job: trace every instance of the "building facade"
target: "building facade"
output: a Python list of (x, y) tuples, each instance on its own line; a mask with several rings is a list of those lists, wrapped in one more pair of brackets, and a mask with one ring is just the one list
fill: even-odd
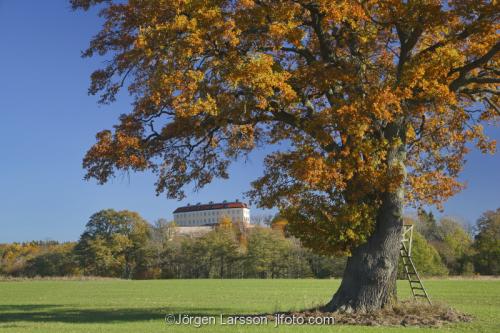
[(189, 227), (210, 226), (218, 224), (223, 217), (230, 217), (233, 223), (239, 223), (250, 224), (250, 211), (247, 204), (238, 201), (230, 202), (225, 201), (221, 203), (215, 203), (211, 202), (207, 204), (203, 204), (199, 203), (195, 205), (189, 205), (177, 208), (173, 213), (174, 217), (174, 221), (177, 226), (184, 227)]

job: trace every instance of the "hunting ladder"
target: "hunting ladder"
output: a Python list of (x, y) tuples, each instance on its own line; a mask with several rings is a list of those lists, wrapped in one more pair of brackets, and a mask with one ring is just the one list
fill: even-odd
[(429, 304), (432, 304), (426, 290), (423, 285), (421, 280), (418, 274), (414, 263), (412, 259), (411, 253), (412, 247), (413, 225), (403, 225), (403, 233), (401, 243), (400, 256), (401, 256), (405, 274), (409, 282), (412, 294), (415, 300), (419, 298), (425, 298)]

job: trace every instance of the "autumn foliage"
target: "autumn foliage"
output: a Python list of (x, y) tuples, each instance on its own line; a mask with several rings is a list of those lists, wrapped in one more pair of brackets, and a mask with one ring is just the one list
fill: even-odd
[(496, 1), (470, 0), (448, 1), (333, 1), (329, 0), (237, 1), (142, 0), (124, 1), (72, 0), (73, 7), (87, 9), (94, 4), (99, 6), (105, 23), (83, 55), (90, 57), (96, 55), (107, 57), (106, 65), (93, 73), (90, 93), (100, 95), (102, 103), (113, 102), (119, 90), (126, 87), (134, 99), (132, 110), (123, 114), (115, 128), (97, 133), (97, 142), (88, 152), (84, 160), (87, 176), (103, 184), (118, 171), (154, 171), (158, 176), (156, 190), (172, 198), (183, 198), (183, 186), (191, 182), (199, 189), (217, 177), (227, 178), (228, 164), (262, 146), (279, 144), (280, 150), (266, 157), (264, 175), (253, 183), (252, 198), (262, 207), (278, 206), (288, 221), (288, 229), (308, 246), (324, 253), (347, 253), (367, 239), (374, 229), (383, 194), (402, 190), (408, 205), (439, 204), (464, 187), (458, 180), (470, 142), (484, 152), (493, 152), (496, 144), (485, 136), (483, 126), (499, 120), (498, 92), (499, 8)]

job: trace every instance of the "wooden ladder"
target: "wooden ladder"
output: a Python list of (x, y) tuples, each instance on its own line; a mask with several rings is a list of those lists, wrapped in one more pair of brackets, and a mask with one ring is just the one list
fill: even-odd
[(425, 298), (429, 304), (432, 304), (426, 290), (423, 285), (417, 271), (414, 263), (411, 256), (412, 235), (413, 231), (413, 226), (404, 225), (403, 237), (401, 243), (400, 255), (402, 259), (402, 261), (406, 276), (409, 282), (412, 294), (415, 300), (419, 298)]

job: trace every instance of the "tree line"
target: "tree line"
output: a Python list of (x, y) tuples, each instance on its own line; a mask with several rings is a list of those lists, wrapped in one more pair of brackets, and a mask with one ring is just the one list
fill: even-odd
[[(234, 223), (224, 217), (214, 229), (200, 236), (178, 234), (176, 225), (161, 218), (151, 225), (136, 212), (108, 210), (100, 211), (91, 216), (78, 242), (35, 241), (23, 243), (0, 244), (0, 274), (12, 276), (97, 276), (133, 279), (184, 278), (320, 278), (341, 277), (346, 263), (346, 257), (338, 257), (318, 255), (302, 246), (298, 240), (287, 233), (286, 221), (278, 217), (269, 220), (269, 227), (259, 225), (250, 228)], [(412, 255), (418, 271), (423, 275), (445, 276), (450, 275), (500, 275), (500, 209), (486, 212), (479, 218), (474, 230), (467, 230), (456, 219), (445, 217), (437, 221), (432, 213), (421, 210), (414, 216), (406, 216), (406, 223), (415, 225)]]

